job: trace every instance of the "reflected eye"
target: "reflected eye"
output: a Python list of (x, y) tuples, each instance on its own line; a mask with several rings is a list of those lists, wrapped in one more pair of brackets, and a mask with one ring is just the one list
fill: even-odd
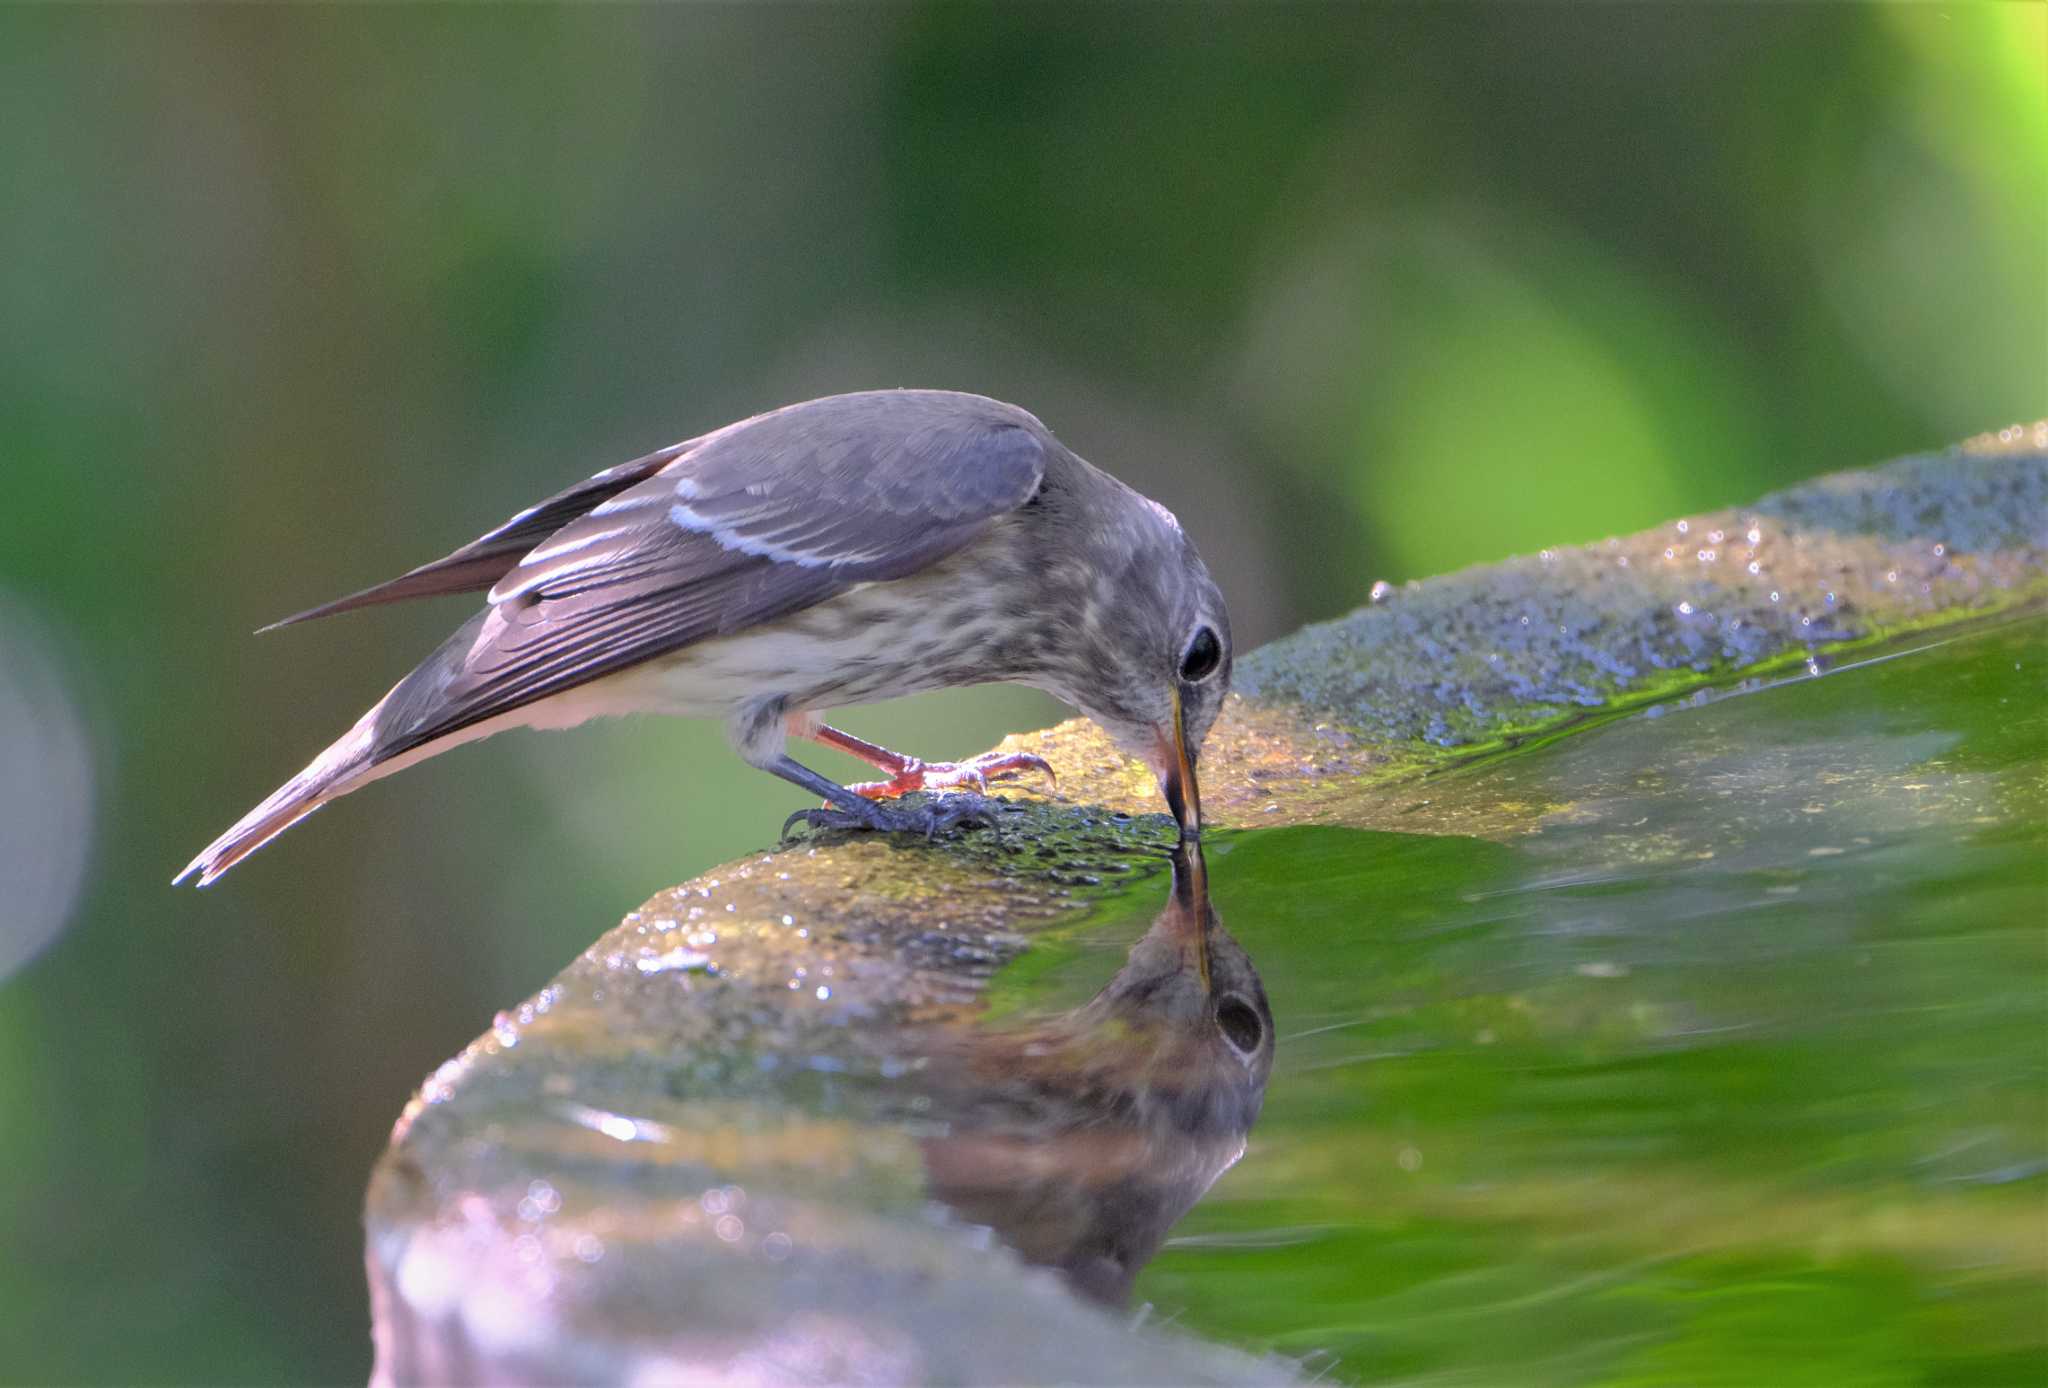
[(1220, 666), (1222, 655), (1221, 643), (1215, 631), (1206, 624), (1196, 630), (1185, 649), (1179, 668), (1180, 680), (1189, 683), (1198, 683), (1213, 675)]
[(1263, 1039), (1264, 1026), (1256, 1011), (1245, 1001), (1234, 993), (1220, 999), (1217, 1010), (1217, 1023), (1230, 1045), (1241, 1055), (1248, 1057), (1257, 1051)]

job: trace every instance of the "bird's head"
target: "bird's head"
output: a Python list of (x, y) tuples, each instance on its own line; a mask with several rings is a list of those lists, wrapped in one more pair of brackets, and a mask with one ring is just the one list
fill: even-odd
[(1153, 772), (1186, 841), (1200, 838), (1201, 817), (1197, 770), (1200, 750), (1228, 692), (1232, 666), (1230, 626), (1223, 598), (1194, 547), (1170, 512), (1147, 500), (1143, 506), (1123, 509), (1117, 535), (1103, 549), (1119, 559), (1098, 569), (1095, 593), (1086, 608), (1076, 676), (1064, 694), (1103, 728), (1125, 753), (1143, 760)]
[(1153, 1069), (1178, 1076), (1185, 1082), (1205, 1073), (1226, 1084), (1255, 1115), (1272, 1064), (1274, 1040), (1271, 1011), (1259, 975), (1247, 952), (1224, 928), (1211, 903), (1206, 862), (1199, 843), (1181, 843), (1172, 851), (1172, 895), (1146, 935), (1133, 946), (1124, 966), (1081, 1012), (1099, 1026), (1112, 1019), (1122, 1035), (1159, 1037), (1174, 1033), (1173, 1062)]
[(1274, 1061), (1275, 1025), (1257, 969), (1211, 908), (1200, 845), (1182, 842), (1173, 851), (1173, 897), (1112, 978), (1081, 1008), (1017, 1024), (973, 1028), (938, 1038), (907, 1071), (917, 1077), (919, 1127), (936, 1132), (920, 1141), (931, 1194), (969, 1222), (988, 1226), (1029, 1262), (1060, 1268), (1077, 1294), (1115, 1307), (1124, 1304), (1133, 1280), (1178, 1220), (1245, 1151), (1247, 1137), (1260, 1112)]

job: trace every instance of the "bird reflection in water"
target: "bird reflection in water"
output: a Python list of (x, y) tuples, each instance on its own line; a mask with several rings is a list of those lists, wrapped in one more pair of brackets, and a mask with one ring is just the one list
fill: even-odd
[(1272, 1018), (1257, 970), (1210, 908), (1205, 864), (1195, 843), (1175, 849), (1172, 898), (1121, 968), (1091, 1001), (1069, 1013), (937, 1042), (925, 1060), (926, 1119), (941, 1125), (921, 1143), (930, 1192), (964, 1220), (988, 1226), (1028, 1261), (1060, 1270), (1078, 1295), (1119, 1306), (1173, 1225), (1241, 1155), (1262, 1103), (1275, 1049)]

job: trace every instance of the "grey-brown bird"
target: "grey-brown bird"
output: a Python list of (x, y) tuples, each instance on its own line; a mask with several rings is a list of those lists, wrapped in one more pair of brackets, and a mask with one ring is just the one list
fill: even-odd
[(1274, 1024), (1262, 981), (1249, 955), (1222, 925), (1211, 905), (1199, 843), (1183, 842), (1176, 850), (1170, 902), (1115, 976), (1084, 1007), (1050, 1018), (937, 1034), (924, 1049), (908, 1048), (910, 1118), (929, 1134), (920, 1138), (930, 1193), (967, 1221), (989, 1226), (1030, 1263), (1059, 1268), (1077, 1293), (1119, 1307), (1174, 1225), (1245, 1152), (1247, 1137), (1260, 1112), (1274, 1057)]
[[(646, 712), (720, 717), (744, 760), (819, 795), (829, 807), (792, 815), (816, 826), (933, 832), (988, 815), (986, 802), (967, 792), (906, 806), (881, 802), (912, 790), (948, 790), (1047, 767), (1038, 757), (986, 755), (960, 764), (924, 764), (823, 725), (823, 711), (934, 689), (1006, 680), (1042, 689), (1081, 710), (1153, 770), (1185, 839), (1200, 834), (1196, 757), (1228, 688), (1232, 653), (1223, 597), (1172, 513), (1075, 456), (1026, 410), (972, 394), (901, 389), (827, 397), (765, 413), (607, 470), (522, 512), (463, 548), (390, 581), (286, 619), (277, 626), (384, 602), (488, 589), (488, 604), (309, 765), (213, 842), (178, 875), (207, 884), (293, 823), (340, 795), (447, 749), (511, 727), (562, 728), (599, 716)], [(885, 773), (886, 781), (842, 787), (787, 754), (790, 733), (850, 752)]]

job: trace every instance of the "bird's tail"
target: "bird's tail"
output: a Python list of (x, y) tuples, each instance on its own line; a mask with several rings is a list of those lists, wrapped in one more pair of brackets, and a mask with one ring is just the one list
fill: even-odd
[(242, 859), (321, 806), (373, 778), (380, 769), (375, 762), (374, 709), (316, 759), (220, 835), (173, 879), (174, 886), (197, 874), (200, 888), (209, 885)]

